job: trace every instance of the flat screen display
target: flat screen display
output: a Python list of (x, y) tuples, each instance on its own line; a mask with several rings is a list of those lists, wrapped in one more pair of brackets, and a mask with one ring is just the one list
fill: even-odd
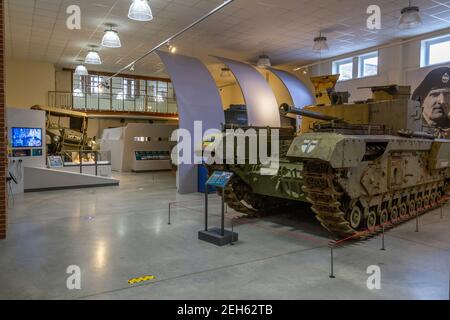
[(12, 148), (18, 148), (31, 147), (29, 148), (38, 147), (42, 147), (42, 128), (18, 128), (16, 127), (12, 129), (11, 137), (12, 141)]

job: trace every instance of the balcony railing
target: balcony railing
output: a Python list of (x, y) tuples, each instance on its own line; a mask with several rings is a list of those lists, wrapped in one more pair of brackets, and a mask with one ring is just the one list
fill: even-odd
[(123, 112), (143, 112), (165, 114), (172, 114), (174, 115), (178, 113), (176, 100), (159, 96), (158, 97), (145, 95), (125, 95), (104, 93), (96, 94), (85, 94), (69, 92), (57, 92), (53, 91), (48, 93), (49, 106), (54, 107), (78, 111)]

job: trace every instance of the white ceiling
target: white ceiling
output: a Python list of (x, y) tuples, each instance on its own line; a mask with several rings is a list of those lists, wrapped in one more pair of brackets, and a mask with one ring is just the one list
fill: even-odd
[[(417, 35), (450, 27), (450, 1), (440, 0), (415, 0), (412, 4), (420, 6), (424, 23), (421, 28), (405, 31), (398, 29), (397, 24), (401, 8), (406, 6), (409, 1), (401, 0), (235, 0), (232, 4), (182, 36), (175, 42), (179, 53), (199, 57), (209, 64), (215, 62), (209, 55), (222, 56), (252, 62), (263, 52), (269, 55), (275, 64), (299, 63), (304, 64), (318, 59), (317, 53), (312, 52), (313, 39), (322, 30), (329, 40), (330, 51), (321, 58), (326, 58), (386, 43), (396, 39)], [(155, 17), (152, 22), (135, 22), (126, 17), (131, 0), (5, 0), (6, 16), (6, 54), (10, 57), (51, 62), (64, 67), (73, 67), (75, 59), (84, 58), (88, 44), (99, 44), (103, 35), (104, 23), (117, 23), (123, 47), (119, 49), (101, 49), (100, 53), (104, 64), (94, 70), (115, 72), (170, 36), (222, 3), (222, 0), (149, 0)], [(71, 31), (66, 28), (66, 8), (74, 3), (80, 5), (82, 12), (82, 29)], [(378, 3), (382, 10), (382, 30), (372, 31), (366, 29), (367, 6)], [(155, 55), (151, 55), (136, 66), (136, 73), (154, 75), (163, 74), (160, 61)]]

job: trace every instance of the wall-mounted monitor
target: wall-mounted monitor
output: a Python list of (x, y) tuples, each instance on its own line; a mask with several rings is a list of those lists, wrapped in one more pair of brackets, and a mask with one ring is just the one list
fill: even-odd
[(42, 128), (23, 128), (13, 127), (11, 133), (11, 144), (13, 148), (37, 148), (42, 147)]

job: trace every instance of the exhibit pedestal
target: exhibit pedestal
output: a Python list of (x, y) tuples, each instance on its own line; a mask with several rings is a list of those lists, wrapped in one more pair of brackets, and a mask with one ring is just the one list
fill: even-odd
[(222, 229), (218, 228), (214, 228), (207, 231), (200, 231), (198, 236), (200, 240), (213, 244), (217, 246), (224, 246), (238, 241), (238, 234), (227, 230), (224, 230), (223, 236), (222, 233)]
[[(219, 246), (223, 246), (228, 244), (232, 244), (238, 240), (238, 234), (233, 232), (233, 228), (231, 232), (225, 229), (225, 189), (228, 184), (233, 176), (233, 173), (229, 172), (215, 171), (205, 184), (205, 229), (199, 232), (199, 240), (201, 240)], [(208, 196), (210, 187), (218, 188), (222, 190), (221, 205), (221, 228), (215, 228), (209, 229), (208, 224)]]

